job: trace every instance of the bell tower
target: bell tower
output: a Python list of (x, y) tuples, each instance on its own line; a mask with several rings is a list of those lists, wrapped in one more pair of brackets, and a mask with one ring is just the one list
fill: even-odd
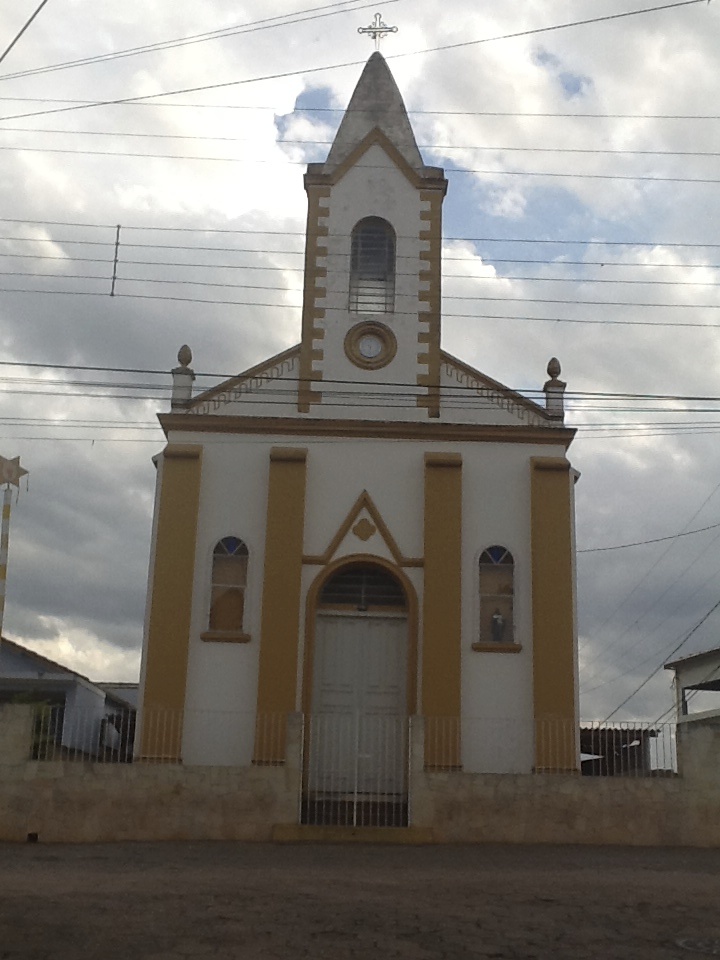
[(309, 164), (304, 182), (308, 198), (298, 411), (315, 417), (420, 420), (439, 416), (442, 203), (448, 186), (442, 169), (423, 164), (400, 92), (382, 55), (377, 51), (368, 59), (325, 162)]

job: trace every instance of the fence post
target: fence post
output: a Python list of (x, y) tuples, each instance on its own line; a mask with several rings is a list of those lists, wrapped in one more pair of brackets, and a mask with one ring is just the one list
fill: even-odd
[(408, 773), (409, 777), (408, 816), (408, 825), (413, 826), (432, 826), (432, 800), (428, 785), (425, 763), (426, 722), (423, 716), (414, 715), (409, 718), (409, 754)]
[(21, 764), (30, 759), (32, 744), (34, 713), (34, 707), (30, 704), (5, 704), (0, 706), (0, 765)]

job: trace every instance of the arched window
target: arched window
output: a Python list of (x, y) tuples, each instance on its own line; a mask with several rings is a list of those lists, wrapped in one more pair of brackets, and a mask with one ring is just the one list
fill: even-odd
[(358, 222), (352, 232), (349, 307), (350, 311), (375, 314), (392, 312), (394, 307), (395, 283), (395, 233), (388, 221), (375, 217), (368, 217)]
[(248, 550), (243, 541), (236, 537), (228, 536), (217, 542), (213, 552), (211, 596), (209, 619), (209, 631), (214, 632), (225, 632), (242, 633), (248, 560)]
[(503, 546), (496, 545), (483, 550), (479, 562), (480, 632), (479, 640), (481, 644), (509, 644), (514, 642), (513, 605), (514, 581), (514, 562), (511, 553)]

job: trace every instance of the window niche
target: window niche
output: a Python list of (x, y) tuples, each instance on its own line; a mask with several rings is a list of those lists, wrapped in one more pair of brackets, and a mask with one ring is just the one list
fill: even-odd
[(385, 314), (393, 312), (395, 295), (395, 232), (389, 222), (377, 217), (368, 217), (359, 221), (352, 231), (349, 303), (349, 311), (362, 314)]
[(513, 609), (514, 591), (514, 561), (509, 549), (499, 545), (495, 545), (483, 550), (479, 560), (479, 596), (480, 616), (478, 640), (472, 645), (473, 650), (484, 652), (519, 652), (522, 646), (515, 642)]
[(242, 540), (236, 537), (229, 536), (219, 540), (213, 549), (208, 630), (201, 634), (201, 639), (207, 641), (232, 642), (247, 642), (251, 639), (244, 631), (245, 596), (249, 555), (248, 548)]

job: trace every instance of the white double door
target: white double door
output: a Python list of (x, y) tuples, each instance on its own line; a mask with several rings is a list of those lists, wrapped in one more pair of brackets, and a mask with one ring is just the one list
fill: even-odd
[(405, 615), (324, 613), (317, 616), (313, 679), (313, 698), (310, 728), (307, 785), (312, 795), (355, 797), (366, 799), (397, 797), (406, 790), (407, 734), (407, 619)]

